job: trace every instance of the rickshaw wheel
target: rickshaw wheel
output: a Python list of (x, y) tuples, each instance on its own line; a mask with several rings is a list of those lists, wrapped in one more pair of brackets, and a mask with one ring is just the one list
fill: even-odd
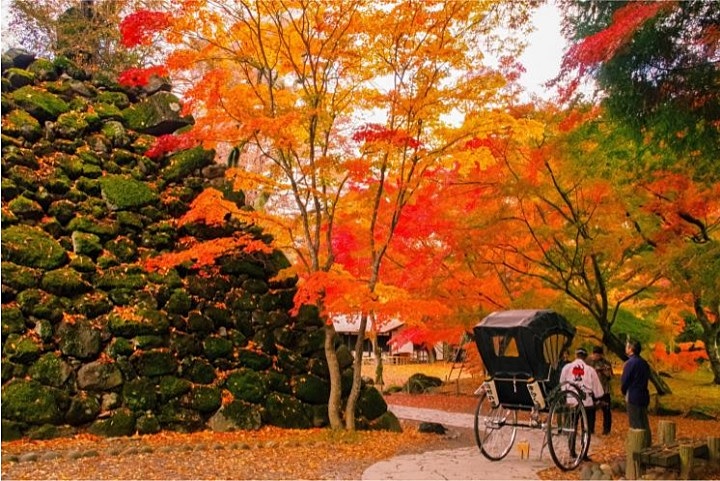
[(568, 390), (556, 397), (550, 406), (547, 424), (547, 441), (551, 456), (557, 467), (564, 471), (568, 471), (577, 468), (588, 452), (590, 440), (586, 410), (578, 393), (572, 390)]
[(501, 407), (494, 408), (484, 392), (480, 398), (476, 410), (474, 420), (474, 432), (476, 442), (482, 454), (487, 458), (494, 461), (503, 459), (509, 452), (515, 440), (517, 427), (517, 411)]

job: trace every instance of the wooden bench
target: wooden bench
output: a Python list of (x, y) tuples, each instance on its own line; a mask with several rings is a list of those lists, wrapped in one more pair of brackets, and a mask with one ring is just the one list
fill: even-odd
[(676, 443), (664, 446), (660, 445), (652, 446), (635, 453), (634, 454), (635, 461), (639, 463), (641, 469), (644, 467), (655, 466), (667, 468), (680, 467), (681, 462), (679, 450), (680, 445), (692, 446), (693, 450), (693, 457), (698, 458), (709, 459), (709, 451), (707, 443), (702, 441), (688, 440), (679, 439)]

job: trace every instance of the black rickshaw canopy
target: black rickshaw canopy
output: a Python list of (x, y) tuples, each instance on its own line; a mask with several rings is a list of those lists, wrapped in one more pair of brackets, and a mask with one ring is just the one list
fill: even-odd
[(576, 330), (563, 316), (551, 310), (511, 310), (495, 312), (489, 315), (474, 327), (473, 331), (476, 344), (488, 374), (494, 377), (528, 378), (532, 377), (538, 380), (548, 380), (553, 373), (557, 373), (564, 352), (570, 346)]

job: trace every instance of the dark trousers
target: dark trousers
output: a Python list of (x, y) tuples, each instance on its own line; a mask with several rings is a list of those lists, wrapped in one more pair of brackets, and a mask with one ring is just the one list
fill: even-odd
[[(612, 423), (612, 415), (610, 398), (610, 394), (606, 393), (596, 401), (596, 410), (599, 409), (603, 415), (603, 434), (610, 434)], [(590, 415), (588, 415), (589, 430), (591, 434), (595, 434), (595, 426), (596, 414), (593, 414), (592, 419), (590, 419)]]
[(640, 406), (629, 403), (627, 403), (627, 410), (630, 428), (641, 429), (646, 430), (645, 442), (645, 446), (648, 447), (652, 445), (651, 440), (651, 432), (649, 423), (647, 406)]

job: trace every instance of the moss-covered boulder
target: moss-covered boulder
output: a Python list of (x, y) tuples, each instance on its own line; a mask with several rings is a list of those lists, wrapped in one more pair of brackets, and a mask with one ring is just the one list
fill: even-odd
[(97, 396), (88, 394), (87, 392), (81, 392), (71, 398), (69, 407), (65, 417), (65, 421), (72, 426), (80, 426), (88, 423), (96, 419), (101, 410), (101, 406)]
[[(0, 269), (0, 274), (2, 278), (2, 284), (10, 287), (13, 289), (20, 291), (38, 286), (42, 277), (42, 271), (38, 269), (35, 269), (18, 265), (11, 262), (2, 262)], [(4, 309), (3, 311), (3, 317), (5, 314)]]
[(199, 385), (191, 387), (191, 390), (180, 398), (180, 402), (181, 406), (192, 409), (204, 414), (208, 413), (212, 413), (218, 410), (221, 405), (221, 394), (219, 389), (215, 386)]
[(394, 432), (400, 433), (403, 432), (402, 426), (398, 418), (391, 411), (387, 411), (381, 415), (381, 416), (369, 423), (368, 428), (372, 430), (378, 430)]
[(131, 410), (126, 408), (115, 410), (108, 418), (103, 419), (99, 419), (93, 422), (88, 429), (89, 433), (101, 436), (108, 437), (131, 436), (136, 432), (135, 421), (135, 416)]
[(429, 376), (422, 373), (417, 373), (410, 376), (403, 389), (407, 392), (415, 394), (427, 392), (433, 388), (438, 387), (442, 385), (442, 379), (433, 376)]
[(203, 149), (200, 146), (192, 149), (179, 152), (170, 157), (169, 165), (160, 172), (160, 177), (167, 182), (178, 182), (189, 176), (195, 171), (201, 169), (213, 162), (215, 152)]
[(89, 126), (87, 121), (82, 113), (74, 111), (70, 111), (62, 114), (58, 117), (53, 131), (60, 137), (68, 139), (74, 139), (82, 135)]
[(28, 85), (14, 91), (9, 95), (13, 102), (41, 122), (57, 119), (62, 114), (68, 111), (70, 108), (68, 104), (58, 96), (44, 90)]
[(92, 290), (92, 285), (83, 279), (82, 275), (74, 269), (66, 267), (49, 271), (44, 274), (41, 281), (41, 287), (46, 291), (59, 296), (72, 297), (79, 295)]
[(208, 421), (208, 426), (212, 431), (219, 432), (225, 432), (239, 430), (258, 430), (262, 425), (262, 408), (263, 407), (240, 400), (235, 400), (230, 403), (220, 408)]
[(7, 357), (10, 361), (22, 364), (26, 364), (30, 363), (38, 358), (42, 351), (41, 343), (33, 336), (27, 335), (11, 334), (4, 340), (3, 347), (3, 355)]
[(123, 387), (123, 399), (126, 406), (136, 412), (152, 411), (156, 406), (158, 397), (156, 391), (155, 383), (146, 378), (138, 378), (125, 383)]
[(192, 387), (192, 382), (188, 380), (173, 376), (163, 376), (158, 383), (158, 393), (160, 402), (164, 403), (170, 400), (177, 398), (190, 391)]
[(163, 135), (172, 133), (181, 128), (192, 124), (192, 118), (181, 116), (181, 105), (177, 97), (170, 93), (166, 92), (159, 92), (136, 104), (129, 107), (122, 111), (123, 119), (128, 127), (138, 132), (156, 135)]
[(255, 371), (247, 369), (242, 369), (230, 374), (225, 381), (225, 388), (232, 393), (235, 399), (252, 403), (262, 403), (267, 394), (267, 385), (263, 376)]
[(40, 229), (23, 225), (17, 225), (2, 230), (2, 259), (24, 266), (46, 270), (50, 270), (60, 267), (66, 263), (68, 259), (66, 251), (57, 240)]
[(264, 415), (268, 423), (282, 428), (299, 429), (305, 429), (313, 427), (313, 421), (312, 408), (299, 400), (295, 397), (278, 393), (270, 393), (266, 399)]
[(378, 390), (371, 386), (364, 386), (361, 391), (357, 403), (357, 410), (359, 415), (369, 420), (373, 420), (384, 414), (387, 410), (387, 404)]
[(177, 372), (178, 366), (178, 362), (168, 349), (154, 349), (146, 351), (137, 351), (131, 356), (131, 360), (137, 372), (142, 376), (153, 377), (173, 374)]
[(21, 310), (24, 315), (48, 320), (52, 322), (59, 322), (62, 318), (67, 306), (63, 301), (63, 299), (39, 289), (30, 288), (23, 291), (18, 294), (16, 301)]
[(292, 377), (291, 383), (295, 396), (302, 401), (311, 404), (327, 404), (329, 399), (330, 391), (330, 386), (328, 382), (316, 376), (308, 374)]
[(122, 373), (116, 363), (111, 363), (100, 361), (95, 361), (81, 366), (77, 373), (77, 382), (80, 389), (92, 391), (106, 391), (122, 385), (124, 381)]
[(14, 109), (3, 119), (2, 126), (2, 133), (14, 137), (21, 137), (31, 142), (39, 139), (43, 133), (40, 122), (27, 112), (21, 109)]
[(60, 422), (62, 417), (53, 392), (51, 388), (44, 386), (36, 381), (16, 379), (4, 385), (2, 389), (2, 418), (35, 425)]
[(101, 352), (101, 331), (89, 321), (81, 316), (80, 318), (76, 318), (60, 323), (57, 329), (57, 334), (59, 338), (59, 346), (61, 351), (64, 355), (80, 359), (93, 359)]
[(109, 208), (114, 211), (121, 210), (135, 210), (158, 201), (158, 195), (144, 183), (131, 178), (118, 175), (109, 175), (102, 178), (100, 182), (102, 198), (107, 202)]
[(69, 363), (56, 353), (46, 353), (35, 362), (30, 368), (28, 373), (31, 379), (36, 381), (44, 385), (58, 388), (64, 385), (73, 373), (73, 370)]
[[(26, 319), (21, 310), (17, 307), (3, 307), (1, 319), (2, 325), (2, 338), (5, 339), (10, 334), (16, 334), (24, 332), (26, 328)], [(1, 269), (5, 269), (4, 265)]]

